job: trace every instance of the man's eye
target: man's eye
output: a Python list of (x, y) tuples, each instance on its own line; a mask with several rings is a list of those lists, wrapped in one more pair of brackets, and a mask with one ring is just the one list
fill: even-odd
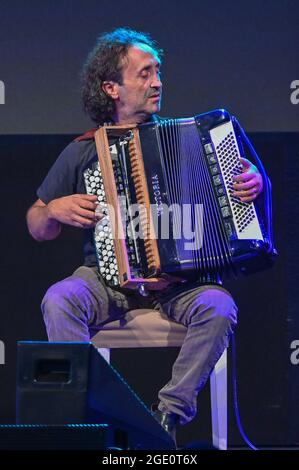
[(149, 72), (145, 70), (141, 72), (141, 77), (146, 78), (149, 76)]

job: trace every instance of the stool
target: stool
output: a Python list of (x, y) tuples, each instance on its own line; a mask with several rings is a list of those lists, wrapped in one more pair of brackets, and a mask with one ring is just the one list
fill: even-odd
[[(130, 310), (123, 319), (117, 320), (106, 324), (92, 337), (91, 341), (98, 349), (101, 355), (105, 358), (107, 362), (110, 362), (110, 349), (123, 348), (141, 348), (164, 347), (180, 347), (185, 337), (187, 329), (184, 325), (169, 320), (167, 316), (156, 310), (146, 309)], [(212, 425), (212, 432), (213, 446), (221, 450), (227, 450), (227, 351), (225, 350), (215, 366), (210, 376), (211, 411)]]

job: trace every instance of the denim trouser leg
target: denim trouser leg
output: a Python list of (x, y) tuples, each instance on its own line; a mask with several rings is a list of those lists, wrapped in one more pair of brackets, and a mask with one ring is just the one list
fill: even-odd
[(104, 285), (100, 280), (96, 268), (81, 266), (69, 277), (51, 286), (46, 293), (42, 302), (42, 311), (49, 341), (70, 341), (89, 342), (91, 337), (91, 331), (96, 331), (102, 324), (124, 316), (127, 311), (133, 308), (137, 308), (133, 301), (127, 296)]
[(204, 386), (213, 368), (229, 342), (229, 337), (237, 320), (237, 308), (230, 294), (223, 287), (210, 285), (198, 287), (175, 296), (165, 304), (161, 303), (160, 307), (172, 319), (187, 326), (187, 333), (183, 344), (173, 367), (171, 380), (159, 391), (159, 410), (176, 413), (180, 416), (180, 423), (185, 424), (193, 419), (197, 410), (197, 394)]

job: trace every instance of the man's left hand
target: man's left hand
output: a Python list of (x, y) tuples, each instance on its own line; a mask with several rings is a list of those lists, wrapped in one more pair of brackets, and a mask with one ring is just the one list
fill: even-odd
[(263, 182), (262, 177), (255, 165), (245, 158), (241, 158), (240, 160), (243, 166), (243, 170), (241, 174), (233, 177), (234, 182), (233, 187), (234, 191), (233, 196), (237, 197), (243, 202), (251, 202), (256, 199), (258, 195), (262, 192), (263, 186)]

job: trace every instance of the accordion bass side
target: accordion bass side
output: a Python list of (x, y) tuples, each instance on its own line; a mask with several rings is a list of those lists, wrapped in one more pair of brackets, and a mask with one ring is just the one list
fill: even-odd
[[(85, 174), (86, 192), (98, 195), (98, 199), (103, 208), (104, 217), (98, 223), (94, 230), (94, 238), (100, 273), (108, 284), (128, 288), (164, 289), (171, 282), (183, 281), (185, 276), (205, 283), (219, 282), (225, 276), (251, 273), (271, 266), (276, 253), (273, 242), (271, 212), (271, 185), (262, 164), (237, 120), (226, 111), (219, 109), (187, 119), (165, 119), (140, 125), (104, 126), (96, 132), (95, 137), (99, 163), (95, 175)], [(264, 187), (263, 192), (254, 203), (245, 203), (233, 196), (233, 176), (242, 173), (241, 157), (247, 157), (255, 164), (262, 175)]]

